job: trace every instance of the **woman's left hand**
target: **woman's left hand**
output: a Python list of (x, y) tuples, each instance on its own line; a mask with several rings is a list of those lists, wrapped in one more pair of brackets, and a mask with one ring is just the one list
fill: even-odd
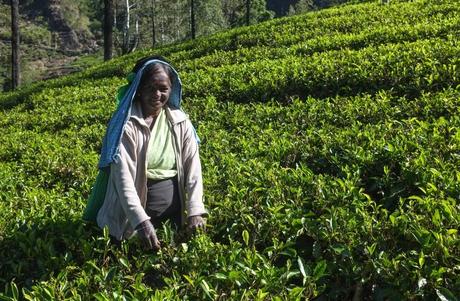
[(196, 216), (192, 216), (188, 217), (187, 226), (187, 230), (194, 233), (198, 230), (204, 231), (205, 229), (206, 222), (204, 218), (202, 216), (198, 215)]

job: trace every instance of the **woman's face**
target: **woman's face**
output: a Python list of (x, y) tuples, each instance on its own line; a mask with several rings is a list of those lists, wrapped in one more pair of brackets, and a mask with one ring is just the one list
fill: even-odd
[(139, 98), (144, 116), (145, 117), (158, 115), (163, 106), (168, 102), (171, 91), (171, 81), (168, 75), (162, 67), (156, 67), (152, 72), (149, 80), (139, 87)]

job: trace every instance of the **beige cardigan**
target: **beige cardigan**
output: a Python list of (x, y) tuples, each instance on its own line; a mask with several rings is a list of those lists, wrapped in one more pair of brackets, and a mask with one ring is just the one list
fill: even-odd
[[(147, 198), (147, 179), (146, 172), (147, 168), (146, 155), (150, 134), (150, 130), (144, 120), (140, 106), (135, 102), (132, 107), (131, 117), (125, 126), (119, 149), (119, 154), (115, 161), (110, 166), (110, 173), (104, 202), (97, 215), (97, 222), (100, 228), (107, 226), (111, 235), (120, 240), (131, 237), (134, 233), (134, 228), (143, 221), (151, 219), (144, 210)], [(185, 223), (186, 216), (207, 215), (203, 202), (203, 188), (201, 168), (198, 149), (193, 127), (190, 121), (182, 111), (168, 108), (165, 110), (168, 121), (172, 124), (180, 196), (182, 209), (182, 224)]]

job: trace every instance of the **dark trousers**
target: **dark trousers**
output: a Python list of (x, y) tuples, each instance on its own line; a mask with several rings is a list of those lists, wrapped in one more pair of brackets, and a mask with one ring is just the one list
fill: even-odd
[(165, 220), (170, 220), (172, 225), (179, 229), (181, 222), (181, 205), (177, 177), (163, 180), (148, 180), (147, 185), (147, 195), (146, 212), (151, 218), (152, 223), (155, 228), (159, 227)]

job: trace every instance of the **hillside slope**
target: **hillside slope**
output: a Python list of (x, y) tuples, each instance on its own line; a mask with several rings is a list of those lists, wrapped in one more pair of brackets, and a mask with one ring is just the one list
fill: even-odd
[[(77, 71), (82, 70), (70, 64), (85, 53), (96, 51), (87, 45), (82, 49), (82, 43), (89, 44), (93, 42), (89, 34), (77, 28), (80, 35), (80, 42), (70, 38), (76, 35), (75, 31), (69, 27), (67, 32), (56, 26), (49, 27), (43, 15), (40, 15), (41, 11), (36, 7), (26, 9), (22, 6), (20, 9), (21, 14), (19, 23), (20, 33), (20, 38), (21, 84), (26, 85), (48, 78), (55, 77)], [(11, 23), (10, 6), (5, 4), (0, 4), (0, 91), (7, 91), (11, 89)], [(34, 16), (27, 16), (28, 11), (38, 14)], [(44, 6), (40, 8), (44, 11)], [(65, 39), (68, 43), (63, 43)], [(79, 45), (71, 45), (75, 43)]]
[(135, 238), (118, 247), (110, 243), (107, 233), (82, 223), (80, 218), (97, 171), (98, 154), (107, 122), (116, 106), (114, 95), (136, 60), (153, 51), (137, 52), (69, 76), (30, 85), (16, 92), (0, 94), (0, 234), (0, 287), (6, 287), (0, 297), (49, 299), (146, 300), (302, 300), (306, 299), (361, 300), (453, 300), (460, 295), (460, 253), (458, 231), (460, 227), (460, 111), (460, 1), (427, 1), (376, 3), (350, 5), (240, 28), (197, 40), (156, 49), (154, 53), (166, 56), (179, 69), (184, 85), (184, 106), (201, 138), (201, 153), (205, 185), (205, 201), (210, 212), (208, 232), (187, 242), (167, 225), (158, 231), (164, 247), (159, 254), (145, 253)]
[[(38, 46), (33, 50), (23, 48), (21, 52), (21, 56), (29, 61), (38, 61), (38, 57), (47, 57), (47, 51), (42, 46), (47, 47), (51, 50), (51, 33), (43, 26), (29, 22), (23, 18), (20, 18), (20, 25), (23, 30), (21, 34), (21, 43), (28, 46), (33, 43)], [(0, 91), (8, 90), (10, 84), (7, 79), (11, 77), (10, 65), (11, 55), (11, 24), (10, 7), (0, 3)], [(22, 64), (23, 78), (24, 83), (29, 83), (42, 73), (44, 68), (43, 63), (38, 65), (30, 66), (26, 64)]]
[[(83, 55), (96, 52), (98, 47), (95, 35), (89, 31), (89, 27), (94, 21), (90, 21), (80, 6), (85, 6), (81, 2), (65, 1), (22, 1), (19, 8), (20, 16), (19, 26), (20, 38), (21, 83), (25, 85), (48, 78), (55, 77), (77, 71), (81, 69), (71, 64)], [(0, 1), (0, 91), (10, 91), (11, 67), (11, 9), (9, 1)]]

